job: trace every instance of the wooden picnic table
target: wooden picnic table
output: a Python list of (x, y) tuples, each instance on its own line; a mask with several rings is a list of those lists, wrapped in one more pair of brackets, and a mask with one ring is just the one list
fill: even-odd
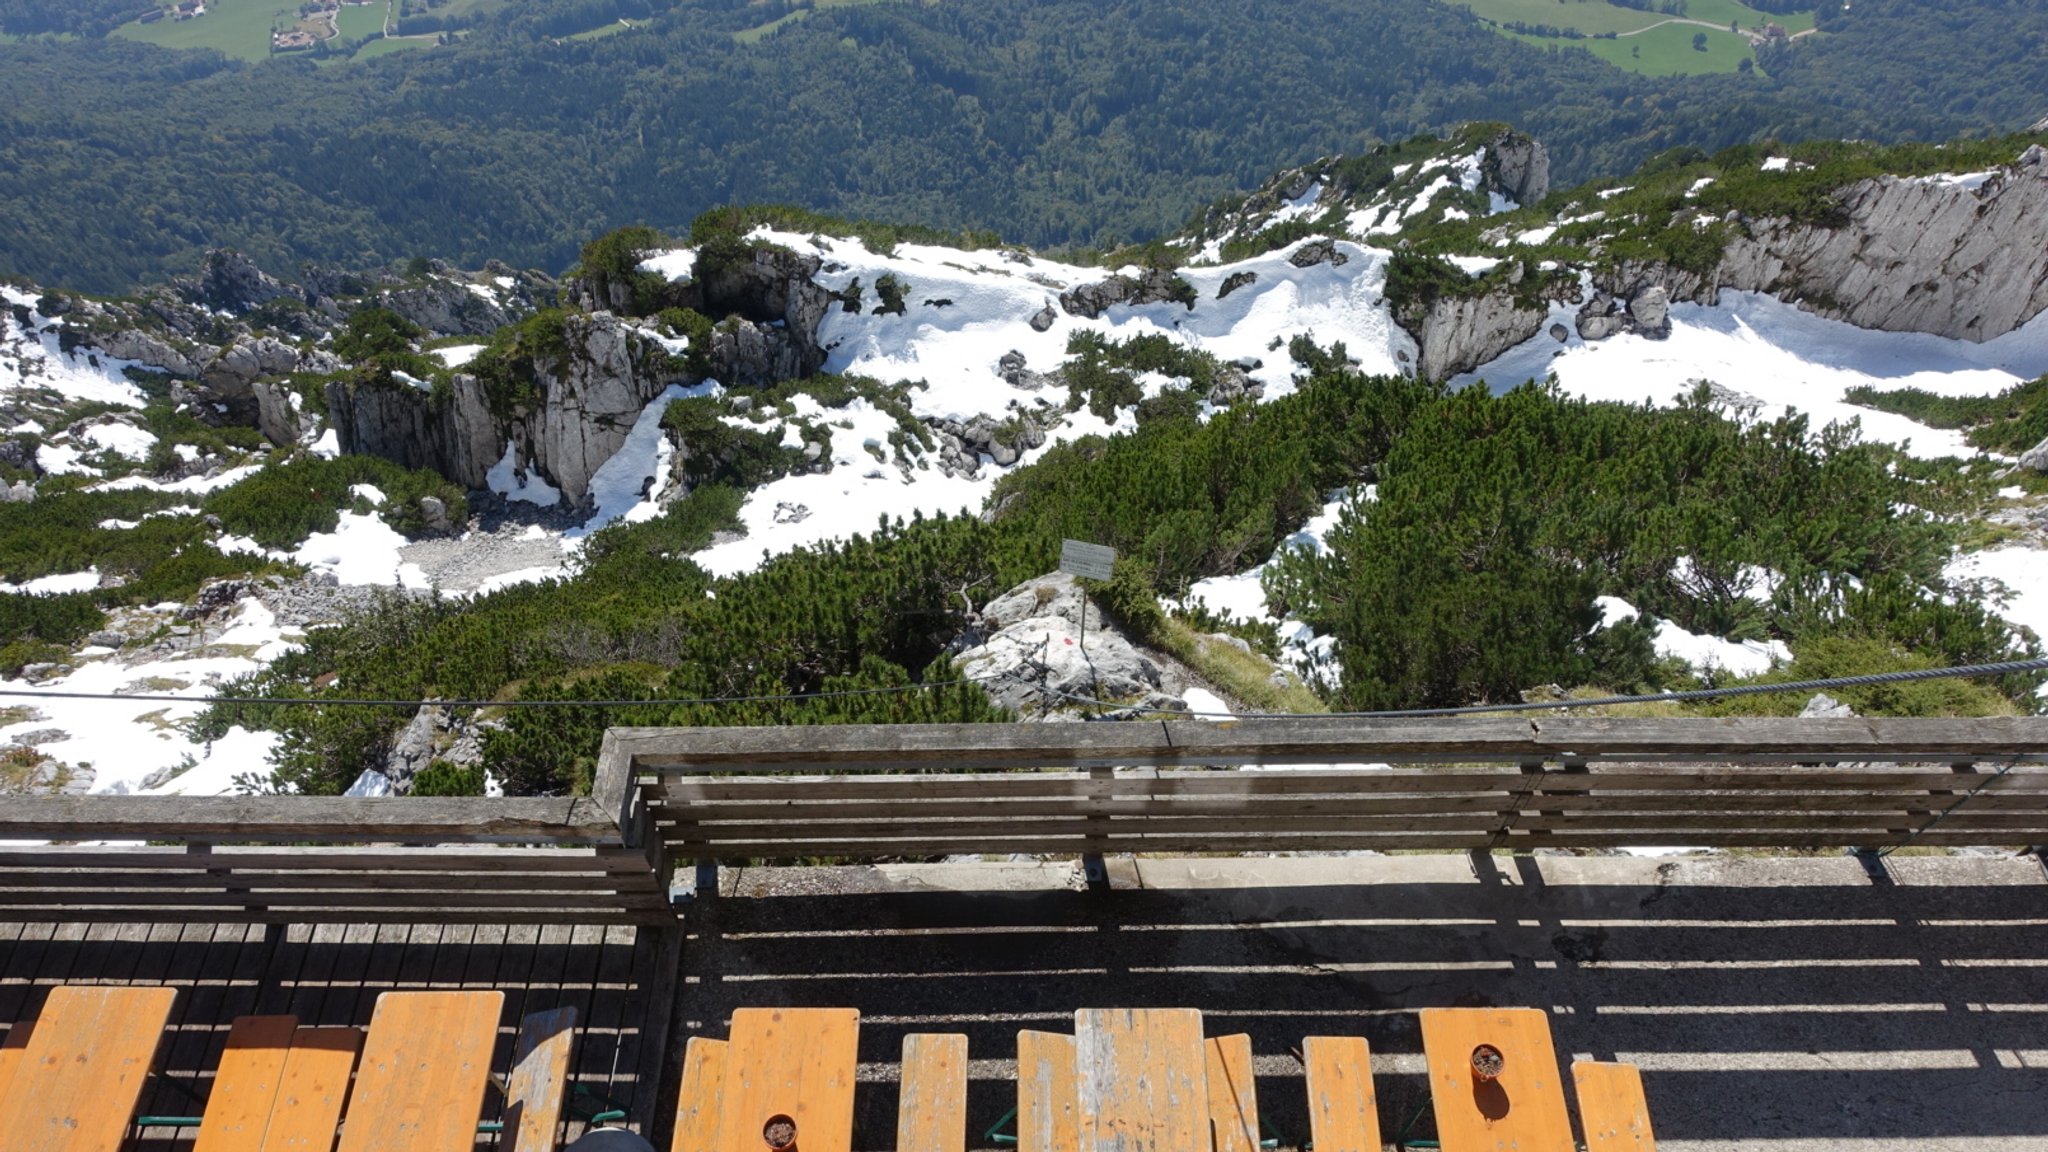
[[(1574, 1152), (1575, 1147), (1547, 1015), (1539, 1009), (1482, 1008), (1423, 1009), (1420, 1016), (1439, 1140), (1443, 1152)], [(1476, 1054), (1489, 1045), (1499, 1062)]]
[(159, 1046), (176, 994), (173, 988), (81, 987), (52, 988), (34, 1024), (16, 1023), (15, 1033), (28, 1028), (26, 1043), (9, 1045), (13, 1058), (0, 1062), (0, 1152), (118, 1152)]

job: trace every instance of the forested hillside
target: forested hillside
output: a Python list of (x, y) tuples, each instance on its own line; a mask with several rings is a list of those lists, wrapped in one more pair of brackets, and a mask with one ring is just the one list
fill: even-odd
[(1510, 121), (1549, 145), (1559, 182), (1624, 171), (1645, 155), (1680, 143), (1710, 149), (1761, 137), (1941, 138), (2016, 128), (2047, 112), (2048, 64), (2037, 7), (2022, 0), (1975, 0), (1941, 7), (1882, 0), (1822, 12), (1828, 32), (1770, 52), (1753, 74), (1656, 80), (1624, 73), (1577, 49), (1555, 52), (1495, 35), (1462, 10), (1417, 0), (1258, 0), (1225, 6), (1193, 0), (1021, 0), (821, 8), (741, 43), (784, 10), (725, 0), (630, 4), (648, 23), (598, 40), (563, 38), (626, 13), (621, 0), (543, 0), (486, 17), (461, 43), (335, 66), (298, 56), (246, 66), (205, 52), (172, 53), (116, 39), (38, 40), (0, 46), (0, 272), (111, 293), (191, 267), (209, 245), (236, 245), (280, 272), (308, 260), (359, 267), (419, 255), (564, 268), (584, 238), (632, 221), (676, 228), (712, 204), (778, 201), (947, 229), (992, 229), (1034, 245), (1101, 245), (1172, 231), (1198, 206), (1290, 164), (1476, 118)]

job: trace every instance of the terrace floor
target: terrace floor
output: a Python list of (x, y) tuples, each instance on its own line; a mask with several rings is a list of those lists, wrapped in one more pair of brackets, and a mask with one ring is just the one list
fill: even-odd
[[(150, 1111), (197, 1112), (174, 1082), (198, 1080), (215, 1065), (229, 1019), (250, 1012), (295, 1012), (308, 1022), (366, 1024), (376, 992), (391, 988), (501, 987), (511, 995), (507, 1016), (573, 1002), (585, 1016), (576, 1076), (644, 1117), (661, 1147), (684, 1035), (724, 1035), (730, 1010), (743, 1005), (852, 1005), (863, 1012), (856, 1148), (893, 1147), (896, 1057), (906, 1031), (965, 1031), (971, 1047), (970, 1148), (994, 1147), (981, 1133), (1012, 1103), (1016, 1030), (1069, 1030), (1080, 1006), (1192, 1006), (1204, 1011), (1210, 1034), (1251, 1034), (1262, 1115), (1287, 1145), (1306, 1138), (1301, 1069), (1291, 1052), (1306, 1034), (1362, 1034), (1371, 1040), (1384, 1134), (1391, 1141), (1425, 1100), (1416, 1009), (1444, 1005), (1523, 1005), (1551, 1010), (1560, 1055), (1629, 1060), (1641, 1065), (1661, 1147), (1670, 1150), (2023, 1150), (2048, 1149), (2048, 877), (2033, 857), (1894, 857), (1875, 879), (1852, 857), (1490, 857), (1417, 855), (1385, 857), (1111, 859), (1113, 889), (1089, 892), (1066, 861), (724, 871), (721, 898), (694, 906), (683, 929), (0, 925), (0, 1025), (34, 1009), (43, 986), (64, 982), (170, 983), (184, 988)], [(157, 1129), (145, 1147), (172, 1147), (174, 1134)], [(1408, 1135), (1433, 1135), (1425, 1115)]]

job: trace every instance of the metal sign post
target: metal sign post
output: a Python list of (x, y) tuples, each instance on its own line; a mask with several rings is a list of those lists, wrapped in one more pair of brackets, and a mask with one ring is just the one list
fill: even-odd
[[(1059, 571), (1094, 580), (1107, 581), (1112, 577), (1115, 552), (1114, 548), (1070, 539), (1063, 539)], [(1085, 645), (1086, 619), (1089, 603), (1084, 590), (1081, 601), (1079, 628), (1079, 645), (1083, 659), (1088, 660)], [(1091, 693), (1099, 692), (1099, 683), (1094, 682), (1092, 661), (1088, 661), (1091, 671)]]

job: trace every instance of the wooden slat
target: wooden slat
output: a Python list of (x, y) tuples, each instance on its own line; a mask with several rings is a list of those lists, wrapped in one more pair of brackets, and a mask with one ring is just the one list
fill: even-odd
[(1633, 1064), (1584, 1061), (1577, 1061), (1571, 1066), (1587, 1152), (1655, 1152), (1656, 1146), (1639, 1070)]
[(902, 1050), (896, 1152), (965, 1152), (968, 1043), (965, 1034), (906, 1033)]
[(1244, 1033), (1206, 1039), (1204, 1043), (1211, 1146), (1214, 1152), (1259, 1152), (1260, 1133), (1250, 1037)]
[[(1438, 765), (1425, 770), (1308, 769), (1278, 772), (1227, 770), (1160, 770), (1156, 775), (1097, 778), (1078, 773), (990, 772), (868, 777), (798, 776), (689, 778), (659, 786), (668, 795), (653, 806), (657, 816), (698, 805), (730, 802), (904, 800), (926, 801), (1064, 797), (1107, 801), (1122, 798), (1480, 794), (1540, 792), (1728, 792), (1745, 793), (1838, 791), (1928, 793), (1955, 787), (1954, 773), (1908, 768), (1879, 769), (1595, 766), (1584, 772), (1504, 773)], [(2048, 790), (2048, 768), (2030, 764), (1981, 783), (1984, 793), (2041, 793)]]
[(674, 911), (540, 908), (489, 910), (391, 910), (354, 906), (275, 909), (253, 912), (227, 908), (123, 908), (116, 906), (68, 906), (8, 908), (3, 917), (8, 922), (61, 925), (96, 919), (127, 924), (192, 924), (196, 926), (303, 923), (310, 918), (346, 921), (351, 924), (407, 926), (429, 919), (442, 924), (623, 925), (662, 925), (676, 922)]
[(717, 1148), (720, 1152), (762, 1152), (764, 1127), (773, 1116), (789, 1115), (797, 1126), (797, 1143), (803, 1152), (851, 1152), (859, 1013), (853, 1009), (785, 1009), (741, 1008), (733, 1014), (727, 1058), (725, 1102)]
[(299, 1027), (294, 1035), (262, 1146), (263, 1152), (332, 1152), (363, 1033), (354, 1027)]
[(1075, 1061), (1075, 1038), (1070, 1035), (1023, 1030), (1018, 1033), (1018, 1055), (1017, 1152), (1076, 1152), (1079, 1146), (1078, 1101)]
[(1318, 1152), (1381, 1152), (1380, 1129), (1367, 1040), (1357, 1037), (1310, 1037), (1303, 1040), (1311, 1141)]
[(356, 841), (429, 840), (438, 843), (619, 843), (618, 829), (612, 818), (585, 799), (407, 797), (404, 803), (340, 797), (197, 797), (93, 795), (12, 797), (0, 810), (0, 839), (59, 838), (89, 827), (106, 840), (182, 838), (235, 842), (337, 839)]
[(618, 909), (658, 910), (669, 907), (664, 893), (578, 893), (572, 901), (560, 893), (501, 892), (467, 893), (459, 891), (327, 892), (296, 890), (263, 891), (187, 890), (164, 891), (32, 889), (24, 890), (0, 888), (0, 906), (66, 904), (80, 906), (111, 904), (135, 907), (165, 907), (251, 906), (318, 909), (345, 906), (432, 909), (516, 909), (572, 903)]
[(177, 992), (170, 988), (66, 987), (51, 990), (11, 1082), (0, 1096), (0, 1125), (4, 1125), (7, 1152), (117, 1152), (159, 1045)]
[[(1576, 1152), (1546, 1014), (1537, 1009), (1422, 1009), (1421, 1024), (1440, 1145), (1444, 1152)], [(1472, 1068), (1472, 1053), (1482, 1043), (1492, 1045), (1506, 1057), (1497, 1081), (1479, 1082)]]
[(213, 876), (192, 872), (158, 873), (124, 871), (34, 870), (0, 870), (0, 889), (56, 889), (163, 890), (354, 893), (376, 901), (384, 892), (460, 894), (470, 892), (506, 892), (555, 897), (623, 895), (646, 895), (658, 891), (651, 871), (639, 876), (576, 876), (562, 874), (535, 876), (421, 874), (284, 874), (225, 872)]
[(633, 874), (647, 871), (646, 857), (638, 850), (569, 847), (540, 849), (492, 845), (432, 845), (408, 849), (303, 845), (286, 854), (270, 849), (225, 846), (197, 856), (182, 848), (145, 849), (56, 846), (0, 851), (0, 868), (89, 868), (208, 872), (222, 869), (297, 872), (388, 872), (417, 871), (458, 874), (535, 873)]
[(718, 1145), (720, 1120), (722, 1114), (728, 1061), (728, 1044), (724, 1041), (698, 1036), (687, 1042), (676, 1120), (671, 1143), (671, 1152), (714, 1152)]
[(1043, 765), (1081, 767), (1121, 764), (1384, 761), (1403, 756), (1519, 762), (1562, 757), (1775, 755), (1839, 761), (1887, 761), (1919, 756), (1949, 761), (2031, 755), (2048, 745), (2048, 722), (2036, 717), (1970, 719), (1568, 718), (1548, 717), (1372, 719), (1306, 718), (1218, 723), (1172, 719), (1141, 724), (1060, 726), (972, 724), (826, 726), (817, 730), (776, 727), (613, 729), (607, 734), (606, 757), (629, 764), (634, 772), (728, 769), (827, 768), (836, 771)]
[(194, 1144), (194, 1152), (260, 1152), (298, 1022), (294, 1016), (243, 1016), (234, 1020), (208, 1094), (205, 1111)]
[[(1913, 791), (1755, 792), (1510, 792), (1401, 796), (1378, 794), (1311, 796), (1284, 795), (1017, 799), (986, 797), (935, 801), (909, 797), (880, 801), (843, 801), (825, 797), (764, 803), (709, 802), (687, 807), (656, 807), (657, 824), (749, 822), (763, 824), (878, 820), (900, 823), (910, 820), (1073, 817), (1150, 818), (1321, 816), (1384, 816), (1420, 814), (1497, 813), (1506, 810), (1585, 812), (1782, 811), (1865, 811), (1925, 806), (1937, 793)], [(1966, 810), (2048, 812), (2048, 792), (2005, 792), (1973, 796)]]
[(467, 1152), (473, 1145), (504, 995), (494, 992), (387, 992), (379, 997), (363, 1052), (340, 1144), (341, 1152), (383, 1152), (400, 1147), (410, 1152)]
[(1208, 1152), (1210, 1112), (1206, 1088), (1207, 1071), (1199, 1011), (1191, 1009), (1083, 1009), (1076, 1012), (1077, 1126), (1080, 1152)]
[(528, 1015), (522, 1020), (514, 1052), (514, 1066), (507, 1085), (504, 1129), (512, 1152), (554, 1152), (568, 1089), (570, 1061), (575, 1039), (576, 1007), (567, 1006)]

